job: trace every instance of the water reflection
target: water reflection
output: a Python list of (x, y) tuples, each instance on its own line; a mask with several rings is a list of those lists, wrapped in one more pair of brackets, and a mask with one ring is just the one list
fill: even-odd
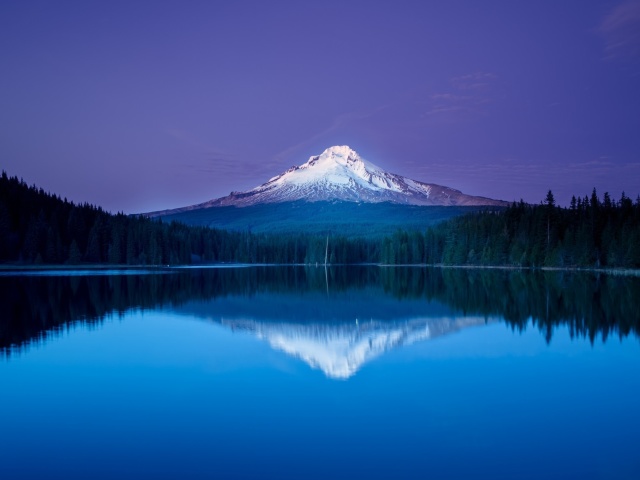
[(487, 322), (484, 318), (470, 317), (450, 318), (417, 319), (398, 322), (387, 322), (375, 320), (360, 321), (356, 319), (355, 323), (276, 323), (252, 320), (221, 320), (221, 323), (235, 330), (245, 330), (268, 342), (271, 347), (302, 360), (314, 368), (318, 368), (328, 377), (338, 379), (346, 379), (352, 376), (366, 363), (390, 350), (459, 330), (468, 326), (483, 325)]
[(565, 272), (525, 272), (521, 271), (359, 267), (329, 268), (279, 267), (239, 268), (165, 271), (161, 274), (84, 276), (80, 275), (48, 276), (0, 276), (0, 351), (7, 357), (34, 342), (41, 342), (79, 322), (86, 325), (98, 324), (108, 316), (136, 309), (146, 310), (162, 308), (217, 322), (235, 330), (249, 331), (279, 350), (300, 358), (334, 378), (348, 378), (366, 362), (393, 348), (499, 319), (520, 330), (534, 325), (550, 342), (556, 327), (566, 325), (573, 337), (605, 340), (612, 334), (619, 336), (638, 335), (640, 324), (640, 278)]

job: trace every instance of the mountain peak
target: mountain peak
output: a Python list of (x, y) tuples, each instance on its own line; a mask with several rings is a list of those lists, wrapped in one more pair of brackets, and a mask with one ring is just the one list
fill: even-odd
[(316, 167), (320, 165), (340, 165), (352, 169), (357, 165), (366, 163), (356, 151), (345, 145), (346, 146), (334, 146), (326, 149), (319, 155), (310, 157), (308, 161), (299, 167), (300, 168)]
[(326, 156), (333, 157), (337, 157), (359, 159), (360, 157), (358, 153), (350, 147), (346, 145), (341, 146), (333, 146), (326, 149), (320, 156), (322, 157)]

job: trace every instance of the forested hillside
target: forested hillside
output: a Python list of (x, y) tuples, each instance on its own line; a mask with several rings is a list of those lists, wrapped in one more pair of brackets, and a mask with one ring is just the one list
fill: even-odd
[(538, 205), (529, 205), (522, 202), (513, 204), (502, 213), (484, 212), (454, 218), (430, 228), (424, 233), (398, 232), (383, 241), (380, 262), (394, 264), (419, 263), (455, 265), (493, 265), (527, 267), (640, 267), (640, 197), (634, 202), (623, 193), (619, 201), (613, 201), (607, 192), (601, 201), (594, 188), (591, 197), (573, 198), (569, 208), (556, 207), (552, 191), (548, 193), (545, 202)]
[(452, 265), (486, 265), (528, 267), (611, 267), (640, 268), (640, 198), (634, 202), (623, 194), (616, 202), (606, 192), (601, 200), (594, 189), (590, 197), (574, 198), (568, 208), (556, 207), (552, 192), (548, 193), (546, 201), (538, 205), (515, 203), (503, 211), (487, 210), (456, 217), (422, 229), (389, 231), (387, 236), (348, 238), (335, 231), (319, 233), (258, 234), (188, 226), (175, 222), (168, 223), (139, 216), (115, 215), (88, 204), (76, 205), (3, 173), (0, 179), (0, 262), (23, 264), (77, 264), (81, 263), (147, 265), (185, 264), (204, 262), (281, 263), (324, 263), (326, 256), (329, 263), (437, 264)]
[[(121, 213), (115, 215), (88, 204), (78, 205), (43, 191), (3, 172), (0, 178), (0, 262), (27, 264), (68, 264), (93, 263), (159, 265), (202, 262), (293, 263), (306, 263), (325, 262), (326, 237), (299, 234), (279, 235), (253, 234), (245, 232), (230, 232), (202, 227), (191, 227), (175, 222), (168, 223), (139, 216), (128, 216)], [(331, 260), (346, 263), (358, 263), (380, 256), (371, 242), (349, 242), (343, 238), (332, 238), (329, 255)]]

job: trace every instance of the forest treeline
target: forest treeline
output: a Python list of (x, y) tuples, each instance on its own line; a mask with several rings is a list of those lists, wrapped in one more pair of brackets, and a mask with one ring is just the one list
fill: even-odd
[(538, 205), (531, 205), (520, 201), (499, 212), (489, 211), (456, 217), (430, 228), (424, 233), (397, 232), (383, 242), (380, 259), (381, 263), (396, 264), (424, 263), (429, 264), (534, 267), (583, 267), (640, 268), (640, 197), (634, 202), (623, 193), (618, 201), (614, 201), (607, 192), (601, 200), (594, 189), (590, 197), (579, 198), (573, 197), (568, 208), (556, 206), (552, 191), (548, 192), (546, 199)]
[[(272, 263), (308, 263), (325, 262), (326, 237), (300, 234), (296, 235), (254, 234), (247, 232), (233, 232), (203, 227), (188, 226), (176, 222), (166, 223), (141, 216), (130, 216), (122, 213), (112, 214), (87, 203), (78, 205), (24, 182), (3, 172), (0, 178), (0, 262), (24, 264), (78, 264), (82, 263), (101, 264), (158, 265), (210, 262)], [(372, 241), (350, 242), (343, 238), (332, 238), (328, 261), (347, 263), (362, 263), (379, 256)]]
[(145, 217), (110, 213), (89, 204), (75, 204), (4, 173), (0, 178), (0, 262), (24, 264), (77, 264), (81, 263), (147, 265), (185, 264), (204, 262), (277, 263), (324, 263), (325, 259), (332, 264), (382, 263), (386, 264), (487, 265), (526, 267), (609, 267), (640, 268), (640, 198), (634, 201), (623, 194), (619, 200), (613, 200), (606, 192), (601, 200), (594, 189), (590, 197), (573, 198), (568, 208), (556, 206), (552, 191), (540, 205), (530, 205), (520, 201), (499, 212), (494, 209), (456, 217), (421, 231), (397, 231), (384, 238), (346, 238), (333, 231), (326, 235), (290, 234), (258, 234), (189, 226), (175, 222), (167, 223)]

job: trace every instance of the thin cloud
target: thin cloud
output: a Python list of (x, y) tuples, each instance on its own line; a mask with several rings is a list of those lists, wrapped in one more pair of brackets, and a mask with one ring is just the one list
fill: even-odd
[(423, 113), (422, 117), (442, 117), (442, 121), (450, 122), (463, 115), (485, 113), (482, 106), (490, 103), (493, 99), (493, 95), (491, 91), (498, 77), (494, 73), (480, 71), (454, 77), (449, 80), (453, 90), (448, 92), (439, 92), (430, 95), (428, 104), (429, 108)]
[(399, 102), (395, 102), (388, 104), (382, 105), (371, 109), (340, 114), (333, 120), (329, 126), (312, 136), (298, 143), (293, 145), (274, 155), (274, 159), (279, 162), (283, 161), (289, 158), (298, 151), (322, 138), (332, 132), (352, 122), (367, 119), (388, 108)]
[[(429, 182), (435, 178), (446, 184), (454, 184), (464, 178), (472, 178), (487, 184), (505, 184), (527, 187), (535, 185), (541, 188), (566, 189), (565, 180), (559, 185), (556, 179), (571, 179), (572, 189), (579, 189), (571, 192), (576, 195), (587, 193), (595, 186), (600, 190), (606, 185), (619, 184), (619, 179), (621, 175), (625, 178), (640, 178), (640, 162), (631, 162), (617, 163), (607, 159), (597, 158), (583, 161), (565, 162), (535, 162), (516, 159), (506, 159), (502, 161), (484, 162), (444, 161), (430, 162), (415, 169), (417, 179)], [(627, 193), (634, 195), (640, 192), (634, 192), (628, 191)], [(614, 195), (621, 193), (612, 191)]]
[(452, 86), (460, 90), (485, 90), (489, 88), (498, 77), (494, 73), (478, 71), (480, 72), (476, 72), (455, 77), (451, 79)]
[(250, 161), (243, 161), (235, 158), (217, 157), (211, 157), (200, 161), (194, 161), (185, 164), (175, 165), (175, 167), (181, 170), (187, 169), (197, 173), (228, 178), (233, 178), (243, 180), (249, 180), (262, 181), (267, 176), (271, 175), (278, 167), (278, 162), (268, 161), (257, 163)]
[(173, 165), (173, 170), (179, 172), (188, 170), (199, 174), (249, 180), (271, 174), (278, 166), (277, 162), (269, 161), (264, 161), (257, 163), (251, 160), (240, 159), (238, 154), (225, 151), (216, 147), (212, 146), (201, 140), (195, 134), (179, 129), (167, 129), (165, 133), (187, 146), (192, 152), (184, 159)]
[(301, 150), (337, 130), (346, 126), (366, 120), (385, 112), (386, 121), (408, 122), (451, 123), (470, 114), (485, 114), (484, 106), (493, 100), (490, 90), (498, 77), (494, 73), (480, 71), (452, 78), (451, 83), (455, 90), (448, 92), (439, 92), (427, 91), (423, 88), (418, 88), (407, 92), (398, 99), (372, 108), (339, 114), (323, 129), (311, 136), (275, 154), (272, 158), (277, 162), (284, 162)]
[(631, 0), (618, 5), (605, 16), (597, 30), (603, 38), (605, 43), (604, 49), (607, 59), (618, 58), (627, 58), (640, 56), (640, 0)]
[(450, 93), (435, 93), (437, 94), (432, 94), (430, 98), (435, 101), (450, 101), (454, 102), (465, 101), (473, 98), (469, 96), (458, 95)]
[(228, 158), (234, 156), (234, 154), (212, 146), (201, 140), (195, 135), (187, 131), (173, 128), (165, 129), (166, 134), (186, 145), (192, 149), (202, 153)]
[(453, 105), (454, 106), (436, 106), (424, 112), (424, 116), (430, 116), (442, 114), (447, 114), (464, 112), (468, 112), (471, 110), (465, 107)]

